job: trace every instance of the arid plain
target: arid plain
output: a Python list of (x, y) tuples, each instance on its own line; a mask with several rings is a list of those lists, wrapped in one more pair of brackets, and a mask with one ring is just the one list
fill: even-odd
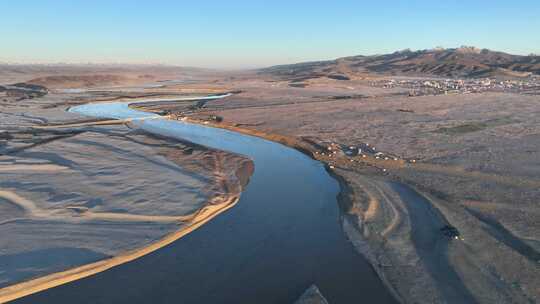
[[(258, 136), (291, 146), (326, 164), (330, 173), (341, 183), (339, 198), (343, 231), (399, 301), (406, 303), (453, 303), (465, 298), (480, 303), (534, 303), (540, 300), (540, 173), (540, 81), (533, 75), (483, 75), (476, 77), (407, 74), (391, 75), (385, 71), (351, 71), (339, 60), (336, 68), (323, 66), (321, 71), (296, 71), (292, 68), (238, 72), (143, 66), (4, 66), (0, 72), (0, 159), (0, 292), (0, 301), (8, 286), (141, 250), (199, 222), (209, 207), (232, 208), (253, 170), (250, 160), (242, 156), (147, 134), (126, 123), (94, 120), (66, 111), (69, 107), (92, 102), (133, 101), (131, 107), (178, 119)], [(173, 101), (178, 98), (231, 93), (227, 98), (204, 101)], [(455, 78), (465, 79), (454, 88)]]

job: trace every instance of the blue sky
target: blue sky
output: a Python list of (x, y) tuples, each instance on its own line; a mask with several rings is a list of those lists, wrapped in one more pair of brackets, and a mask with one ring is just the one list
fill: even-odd
[(31, 62), (162, 63), (195, 66), (232, 68), (261, 66), (310, 60), (327, 59), (350, 55), (384, 53), (406, 48), (416, 49), (470, 45), (521, 54), (540, 53), (540, 0), (499, 1), (495, 0), (431, 1), (418, 0), (400, 1), (308, 1), (300, 0), (278, 1), (222, 1), (194, 0), (188, 1), (60, 0), (10, 1), (2, 1), (2, 13), (0, 19), (0, 61), (17, 62)]

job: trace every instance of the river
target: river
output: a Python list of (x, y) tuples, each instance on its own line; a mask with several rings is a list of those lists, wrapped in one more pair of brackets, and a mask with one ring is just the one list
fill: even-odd
[(274, 142), (221, 129), (160, 118), (155, 114), (130, 109), (126, 102), (85, 104), (69, 111), (89, 116), (120, 119), (135, 118), (132, 124), (145, 131), (247, 156), (254, 161), (255, 171), (236, 206), (213, 219), (202, 227), (173, 243), (141, 258), (89, 277), (19, 299), (15, 303), (246, 303), (292, 303), (312, 284), (316, 284), (331, 304), (346, 303), (396, 303), (368, 262), (354, 249), (342, 230), (337, 198), (340, 186), (326, 171), (322, 164), (295, 150)]

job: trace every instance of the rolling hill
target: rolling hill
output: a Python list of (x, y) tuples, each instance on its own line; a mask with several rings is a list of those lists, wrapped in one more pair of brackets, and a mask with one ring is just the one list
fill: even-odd
[(258, 72), (288, 79), (300, 80), (308, 78), (327, 77), (342, 80), (365, 74), (376, 73), (387, 75), (430, 76), (458, 78), (510, 77), (527, 77), (531, 75), (540, 75), (540, 56), (536, 55), (522, 56), (472, 47), (461, 47), (446, 49), (440, 48), (414, 51), (408, 50), (399, 51), (389, 54), (366, 56), (357, 56), (345, 57), (334, 60), (302, 63), (287, 65), (280, 65), (262, 69)]

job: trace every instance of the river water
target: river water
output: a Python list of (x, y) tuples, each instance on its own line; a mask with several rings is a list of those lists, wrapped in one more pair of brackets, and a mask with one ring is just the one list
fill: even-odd
[(292, 303), (312, 284), (316, 284), (330, 303), (396, 303), (365, 259), (357, 253), (342, 231), (339, 208), (336, 197), (340, 189), (337, 181), (328, 175), (322, 164), (291, 148), (266, 140), (221, 129), (158, 118), (156, 114), (141, 112), (128, 108), (127, 103), (102, 103), (74, 107), (70, 111), (89, 116), (105, 118), (135, 118), (133, 125), (152, 133), (188, 141), (205, 146), (248, 156), (254, 161), (255, 171), (237, 205), (176, 242), (141, 258), (90, 277), (20, 299), (15, 303), (257, 303)]

